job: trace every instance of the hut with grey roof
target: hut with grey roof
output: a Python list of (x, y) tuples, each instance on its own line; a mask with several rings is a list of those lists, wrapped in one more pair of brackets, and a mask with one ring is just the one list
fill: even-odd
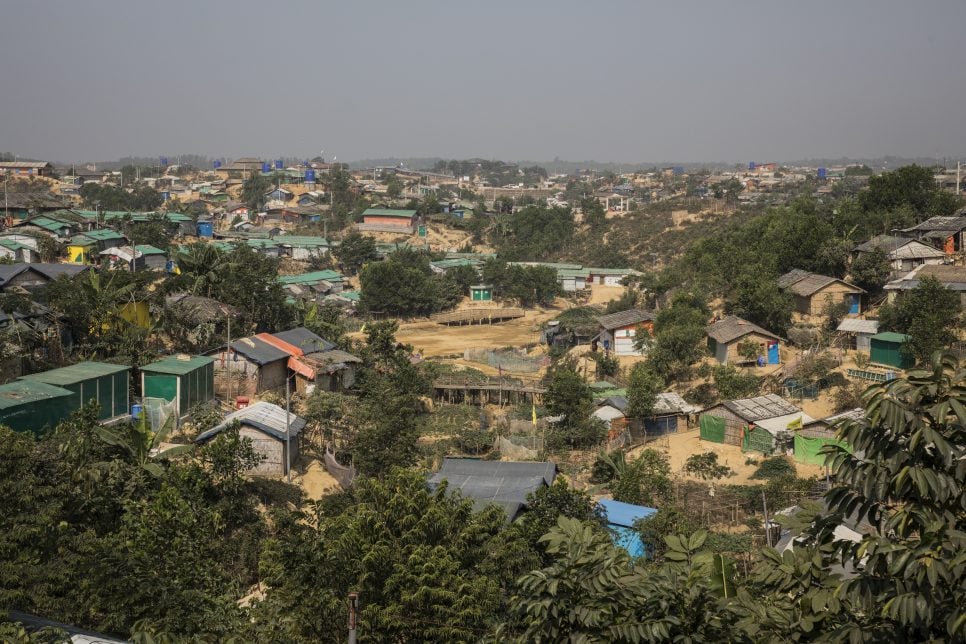
[[(769, 364), (780, 364), (780, 337), (748, 321), (733, 315), (729, 315), (713, 323), (706, 328), (709, 352), (722, 364), (755, 362), (759, 357)], [(750, 358), (752, 348), (756, 358)]]
[(285, 409), (271, 403), (260, 401), (231, 413), (218, 425), (198, 436), (195, 442), (200, 443), (208, 442), (237, 422), (240, 436), (251, 440), (254, 450), (262, 456), (263, 460), (247, 473), (255, 475), (276, 476), (286, 474), (299, 455), (299, 437), (306, 424), (305, 420), (293, 413), (287, 413)]

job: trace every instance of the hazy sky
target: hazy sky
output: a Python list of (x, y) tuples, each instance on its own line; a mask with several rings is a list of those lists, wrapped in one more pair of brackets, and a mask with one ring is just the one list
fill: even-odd
[(617, 161), (784, 160), (809, 157), (966, 156), (966, 38), (966, 0), (921, 0), (636, 2), (494, 1), (279, 2), (266, 0), (67, 1), (0, 0), (0, 151), (61, 161), (188, 153), (216, 156), (313, 156), (321, 149), (346, 161), (368, 157), (423, 156)]

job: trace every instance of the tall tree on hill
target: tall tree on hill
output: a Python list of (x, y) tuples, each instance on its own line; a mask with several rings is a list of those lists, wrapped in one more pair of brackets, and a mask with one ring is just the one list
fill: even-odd
[(241, 197), (242, 202), (248, 207), (250, 212), (253, 213), (261, 211), (267, 202), (266, 194), (272, 186), (271, 181), (259, 172), (254, 172), (243, 182)]
[(918, 286), (910, 291), (900, 295), (894, 303), (882, 305), (879, 312), (880, 328), (910, 335), (909, 349), (917, 359), (924, 361), (930, 357), (932, 353), (947, 346), (957, 338), (957, 329), (961, 327), (960, 312), (960, 295), (943, 286), (935, 277), (927, 276), (921, 280)]

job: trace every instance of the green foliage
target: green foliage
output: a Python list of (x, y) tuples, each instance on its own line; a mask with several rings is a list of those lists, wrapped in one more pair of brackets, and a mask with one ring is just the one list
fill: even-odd
[(458, 285), (447, 276), (436, 274), (430, 269), (429, 255), (401, 248), (389, 256), (385, 261), (367, 264), (360, 274), (361, 294), (361, 306), (366, 310), (400, 316), (427, 315), (455, 306), (462, 294)]
[(594, 352), (590, 354), (596, 365), (596, 375), (598, 379), (602, 379), (618, 375), (620, 371), (620, 361), (616, 356), (607, 354), (600, 352)]
[(402, 193), (403, 187), (403, 183), (395, 173), (392, 173), (386, 181), (386, 196), (392, 199), (398, 198)]
[(710, 313), (704, 301), (694, 294), (680, 292), (673, 297), (670, 305), (659, 312), (655, 322), (653, 340), (643, 333), (635, 337), (635, 348), (639, 350), (643, 348), (647, 350), (647, 362), (656, 373), (666, 380), (670, 379), (681, 380), (686, 379), (690, 374), (691, 366), (706, 354), (704, 343), (706, 326)]
[(638, 505), (653, 506), (662, 506), (671, 500), (672, 486), (670, 475), (670, 465), (667, 456), (653, 449), (645, 449), (634, 461), (626, 461), (622, 453), (610, 463), (615, 475), (608, 485), (615, 500)]
[(514, 261), (540, 261), (555, 256), (572, 241), (575, 230), (573, 213), (568, 208), (550, 208), (543, 206), (529, 206), (518, 210), (506, 218), (500, 232), (492, 239), (502, 260)]
[(712, 451), (699, 454), (693, 454), (687, 458), (683, 468), (684, 472), (698, 477), (703, 480), (714, 480), (734, 476), (735, 472), (730, 467), (718, 463), (718, 454)]
[(792, 303), (790, 295), (778, 287), (776, 275), (764, 273), (746, 273), (735, 283), (734, 288), (726, 302), (726, 312), (743, 318), (783, 337), (791, 323)]
[(891, 212), (905, 206), (925, 216), (951, 215), (961, 204), (954, 196), (939, 189), (936, 185), (931, 168), (915, 165), (900, 167), (897, 170), (870, 177), (867, 189), (858, 195), (858, 204), (865, 213)]
[(303, 321), (304, 327), (343, 349), (348, 349), (350, 344), (347, 335), (347, 328), (342, 309), (333, 303), (314, 303), (305, 314)]
[(639, 298), (639, 293), (633, 288), (627, 288), (619, 298), (609, 301), (606, 306), (604, 313), (609, 314), (625, 311), (637, 307)]
[(653, 371), (652, 366), (646, 362), (638, 362), (632, 367), (627, 388), (628, 400), (627, 416), (631, 418), (643, 419), (651, 416), (657, 399), (657, 395), (664, 387), (663, 379)]
[(894, 304), (884, 304), (879, 311), (880, 329), (908, 334), (913, 337), (904, 349), (909, 351), (920, 361), (927, 360), (932, 353), (943, 348), (956, 340), (956, 330), (961, 327), (960, 316), (960, 299), (959, 294), (948, 289), (932, 276), (926, 276), (913, 290), (901, 294)]
[(592, 228), (597, 228), (605, 222), (605, 211), (603, 206), (597, 198), (592, 196), (581, 199), (579, 203), (583, 217), (583, 222)]
[(720, 399), (728, 400), (749, 397), (760, 392), (761, 379), (753, 373), (742, 371), (731, 365), (715, 365), (712, 371), (714, 384)]
[(502, 299), (515, 300), (522, 306), (548, 305), (553, 303), (555, 297), (562, 293), (555, 271), (551, 268), (542, 266), (527, 266), (509, 265), (501, 260), (488, 259), (482, 270), (482, 281), (493, 286), (495, 296)]
[(373, 238), (356, 231), (353, 231), (344, 236), (339, 246), (333, 249), (333, 253), (340, 263), (342, 269), (351, 275), (357, 273), (359, 269), (368, 263), (377, 259), (376, 244)]
[(267, 202), (267, 194), (272, 187), (271, 180), (259, 172), (252, 172), (250, 176), (244, 180), (242, 187), (241, 200), (249, 209), (249, 213), (255, 213), (262, 210)]
[(860, 253), (853, 262), (850, 269), (851, 279), (854, 284), (874, 295), (880, 293), (890, 276), (892, 268), (887, 253), (880, 247), (876, 247), (870, 252)]
[(598, 444), (603, 437), (605, 428), (599, 420), (590, 416), (593, 411), (593, 395), (590, 388), (570, 362), (559, 366), (552, 373), (544, 400), (549, 413), (555, 416), (563, 416), (562, 420), (551, 424), (546, 436), (548, 449), (556, 450), (566, 446), (572, 448), (583, 448)]
[[(551, 486), (543, 486), (528, 496), (526, 512), (517, 525), (533, 548), (539, 551), (543, 550), (540, 539), (557, 524), (559, 517), (566, 517), (603, 528), (606, 523), (603, 508), (591, 498), (588, 492), (571, 488), (562, 477), (558, 477)], [(545, 559), (545, 564), (550, 562)]]
[[(527, 574), (519, 580), (517, 594), (510, 603), (514, 620), (497, 632), (498, 639), (518, 642), (561, 642), (736, 641), (731, 625), (734, 620), (716, 600), (722, 594), (712, 587), (710, 556), (702, 556), (701, 549), (706, 538), (704, 533), (668, 538), (674, 560), (649, 569), (635, 566), (626, 551), (613, 545), (607, 535), (574, 519), (562, 517), (555, 528), (543, 537), (552, 564)], [(731, 575), (725, 565), (726, 583), (731, 583)]]
[(773, 480), (794, 477), (796, 473), (795, 465), (785, 456), (775, 456), (764, 459), (756, 470), (750, 477), (754, 479), (764, 479)]
[(445, 486), (430, 493), (421, 473), (394, 469), (384, 481), (360, 479), (353, 493), (354, 501), (331, 514), (289, 518), (268, 545), (262, 562), (263, 580), (272, 590), (253, 610), (255, 641), (332, 641), (344, 639), (347, 616), (346, 597), (350, 590), (360, 593), (359, 632), (368, 641), (428, 641), (475, 642), (493, 626), (496, 616), (506, 609), (506, 597), (499, 591), (535, 562), (535, 555), (518, 533), (504, 530), (505, 514), (495, 506), (474, 514), (471, 503), (447, 492)]
[(102, 211), (130, 211), (134, 212), (153, 211), (162, 205), (163, 199), (160, 193), (154, 189), (142, 184), (138, 184), (130, 191), (109, 184), (87, 183), (80, 188), (79, 193), (85, 207)]

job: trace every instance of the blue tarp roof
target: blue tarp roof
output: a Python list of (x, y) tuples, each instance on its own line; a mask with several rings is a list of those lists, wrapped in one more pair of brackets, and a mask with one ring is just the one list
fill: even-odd
[(603, 499), (598, 502), (607, 511), (607, 520), (609, 524), (626, 527), (633, 527), (634, 522), (640, 519), (649, 517), (657, 513), (657, 509), (649, 507), (636, 505), (617, 501), (610, 499)]

